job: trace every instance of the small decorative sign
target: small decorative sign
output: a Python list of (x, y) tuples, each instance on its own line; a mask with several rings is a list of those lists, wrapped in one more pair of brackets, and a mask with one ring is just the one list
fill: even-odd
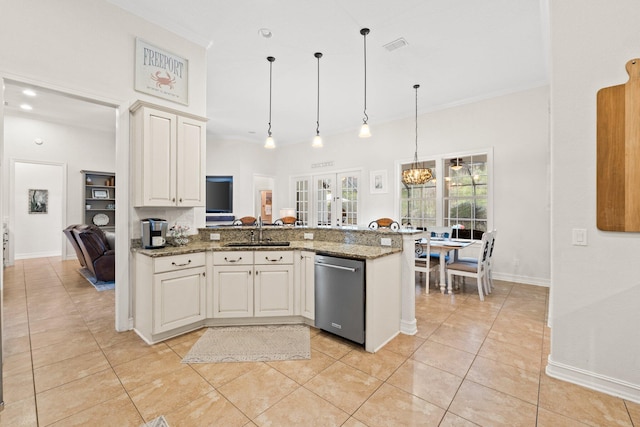
[(48, 190), (44, 189), (28, 189), (29, 202), (28, 213), (31, 214), (48, 214)]
[(135, 90), (186, 105), (188, 105), (188, 60), (156, 47), (138, 38), (137, 37), (136, 42), (135, 69)]

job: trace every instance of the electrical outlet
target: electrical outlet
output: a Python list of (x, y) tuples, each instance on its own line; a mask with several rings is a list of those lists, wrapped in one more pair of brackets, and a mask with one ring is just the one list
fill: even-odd
[(381, 238), (381, 245), (384, 246), (391, 246), (391, 238)]
[(219, 241), (220, 239), (220, 234), (218, 233), (210, 233), (210, 240), (215, 241)]
[(304, 239), (307, 240), (313, 240), (314, 236), (313, 233), (304, 233)]

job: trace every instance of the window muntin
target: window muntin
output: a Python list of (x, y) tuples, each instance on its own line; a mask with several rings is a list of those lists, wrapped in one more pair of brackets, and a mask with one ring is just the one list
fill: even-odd
[[(459, 157), (443, 158), (444, 168), (443, 206), (443, 224), (461, 230), (465, 230), (464, 236), (476, 239), (481, 238), (482, 233), (487, 231), (488, 213), (487, 204), (488, 188), (487, 154), (481, 154)], [(458, 234), (463, 235), (462, 231)]]

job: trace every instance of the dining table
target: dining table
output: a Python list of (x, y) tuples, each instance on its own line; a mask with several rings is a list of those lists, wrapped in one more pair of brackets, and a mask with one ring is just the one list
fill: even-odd
[[(432, 237), (429, 244), (431, 252), (437, 252), (439, 255), (439, 261), (440, 291), (444, 294), (446, 289), (450, 295), (452, 292), (452, 284), (448, 282), (448, 288), (446, 281), (446, 254), (453, 251), (453, 263), (458, 259), (458, 253), (459, 249), (465, 248), (475, 243), (471, 240), (453, 239), (438, 238)], [(428, 246), (426, 239), (422, 238), (415, 242), (421, 246), (425, 252)]]

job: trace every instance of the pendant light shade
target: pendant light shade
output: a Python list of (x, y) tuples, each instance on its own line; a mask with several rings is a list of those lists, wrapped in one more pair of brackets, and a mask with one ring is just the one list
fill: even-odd
[(371, 136), (371, 134), (368, 123), (368, 116), (366, 110), (366, 105), (367, 83), (367, 74), (366, 63), (367, 65), (366, 56), (366, 36), (370, 33), (370, 29), (366, 28), (362, 28), (359, 34), (363, 35), (364, 43), (364, 112), (363, 123), (360, 129), (359, 136), (361, 138), (367, 138)]
[(320, 58), (323, 56), (321, 52), (316, 52), (314, 55), (315, 58), (317, 58), (317, 119), (316, 134), (314, 138), (313, 137), (312, 147), (317, 148), (321, 148), (323, 145), (322, 139), (319, 132), (319, 109), (320, 101), (319, 103), (320, 89)]
[(271, 125), (272, 89), (272, 67), (274, 60), (275, 62), (275, 57), (270, 56), (266, 58), (269, 62), (269, 113), (268, 132), (268, 136), (265, 142), (264, 148), (271, 149), (275, 148), (275, 143), (273, 137), (272, 138)]
[(407, 185), (422, 185), (430, 181), (433, 177), (431, 169), (427, 168), (423, 162), (418, 162), (417, 145), (418, 147), (418, 127), (417, 122), (418, 100), (418, 88), (421, 87), (417, 84), (413, 86), (415, 90), (415, 147), (414, 160), (410, 169), (404, 170), (402, 173), (402, 182)]
[(451, 169), (455, 171), (462, 169), (463, 165), (463, 160), (459, 158), (455, 158), (457, 159), (451, 159)]

